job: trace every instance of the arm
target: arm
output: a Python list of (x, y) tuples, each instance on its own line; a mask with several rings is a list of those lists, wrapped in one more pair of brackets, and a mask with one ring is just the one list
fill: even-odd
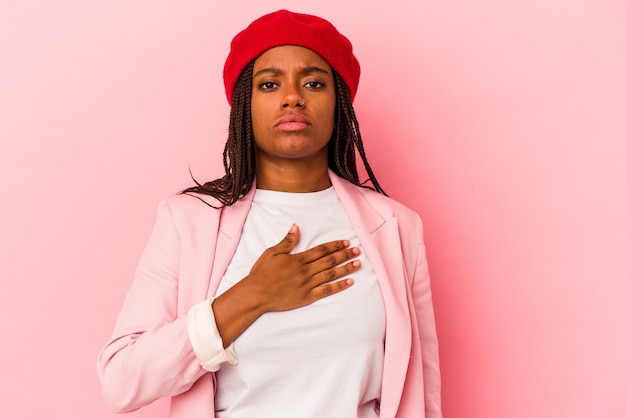
[(424, 390), (426, 414), (426, 418), (441, 418), (441, 384), (439, 364), (438, 342), (436, 332), (429, 273), (427, 264), (424, 244), (420, 243), (419, 247), (416, 267), (411, 289), (418, 326), (424, 379)]
[(439, 364), (438, 342), (437, 338), (429, 272), (423, 237), (423, 227), (420, 217), (414, 211), (406, 220), (405, 227), (401, 228), (402, 238), (403, 245), (405, 261), (407, 269), (411, 295), (414, 309), (420, 348), (424, 386), (425, 418), (441, 418), (441, 384)]
[(159, 206), (156, 223), (141, 259), (133, 282), (129, 290), (118, 318), (112, 337), (102, 350), (97, 361), (97, 368), (105, 400), (114, 412), (128, 412), (139, 408), (159, 398), (178, 394), (188, 390), (195, 381), (206, 372), (198, 364), (187, 333), (186, 317), (179, 317), (177, 313), (178, 273), (180, 254), (180, 240), (167, 201), (163, 201)]

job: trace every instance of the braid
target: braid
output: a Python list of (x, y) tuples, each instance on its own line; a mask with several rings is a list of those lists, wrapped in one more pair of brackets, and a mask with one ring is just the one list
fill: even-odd
[[(251, 106), (252, 77), (254, 61), (252, 61), (243, 70), (235, 87), (230, 115), (229, 134), (223, 153), (223, 164), (226, 172), (223, 177), (201, 184), (191, 175), (195, 185), (180, 192), (182, 194), (197, 193), (211, 196), (218, 200), (222, 206), (230, 206), (249, 192), (255, 177), (256, 165), (254, 142), (252, 135)], [(335, 126), (328, 148), (328, 167), (339, 176), (356, 185), (366, 187), (386, 195), (380, 186), (366, 158), (358, 123), (347, 86), (338, 73), (333, 71), (336, 89)], [(358, 152), (368, 176), (366, 181), (360, 182), (356, 163), (355, 148)], [(216, 207), (197, 196), (193, 195), (212, 207)], [(366, 186), (369, 181), (373, 186)]]
[[(329, 154), (328, 158), (329, 166), (336, 174), (358, 186), (364, 186), (372, 189), (382, 194), (387, 195), (380, 185), (373, 172), (367, 160), (357, 118), (353, 108), (350, 93), (346, 84), (338, 73), (334, 72), (334, 77), (337, 95), (335, 114), (335, 129), (329, 144)], [(358, 152), (368, 176), (366, 181), (360, 183), (358, 172), (356, 165), (355, 148)], [(365, 186), (370, 181), (373, 187)]]
[[(224, 206), (232, 205), (250, 191), (254, 178), (256, 169), (254, 143), (252, 136), (252, 127), (250, 105), (253, 66), (255, 61), (251, 61), (243, 70), (235, 87), (230, 115), (229, 134), (223, 153), (223, 165), (226, 173), (223, 177), (201, 184), (192, 176), (192, 180), (197, 185), (184, 190), (179, 193), (197, 193), (209, 195), (216, 199)], [(205, 203), (213, 207), (210, 203)]]

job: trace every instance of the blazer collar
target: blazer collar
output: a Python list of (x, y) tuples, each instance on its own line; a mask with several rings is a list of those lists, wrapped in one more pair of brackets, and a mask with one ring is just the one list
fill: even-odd
[(386, 207), (383, 214), (374, 208), (369, 200), (365, 197), (361, 188), (355, 186), (350, 182), (336, 175), (333, 171), (329, 170), (329, 177), (339, 199), (346, 210), (353, 226), (371, 234), (384, 224), (386, 218), (392, 217), (392, 213)]

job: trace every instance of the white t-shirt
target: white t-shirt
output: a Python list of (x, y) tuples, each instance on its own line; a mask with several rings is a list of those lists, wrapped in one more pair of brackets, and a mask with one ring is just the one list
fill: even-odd
[[(385, 315), (383, 301), (377, 281), (366, 255), (363, 251), (359, 258), (363, 267), (350, 275), (355, 281), (350, 288), (301, 308), (283, 312), (267, 312), (255, 321), (233, 344), (238, 360), (236, 364), (224, 362), (216, 373), (217, 383), (215, 398), (216, 418), (248, 418), (252, 417), (285, 418), (378, 418), (378, 405), (380, 398), (384, 349)], [(353, 246), (359, 247), (360, 243), (332, 187), (323, 191), (311, 193), (286, 193), (257, 189), (236, 252), (217, 290), (218, 296), (247, 275), (254, 263), (265, 249), (278, 243), (286, 234), (293, 222), (299, 225), (300, 239), (292, 253), (300, 252), (327, 241), (347, 238)]]

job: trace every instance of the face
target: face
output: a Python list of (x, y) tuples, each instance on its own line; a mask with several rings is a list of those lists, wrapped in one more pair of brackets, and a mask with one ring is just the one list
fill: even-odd
[(255, 60), (253, 72), (251, 102), (252, 125), (255, 142), (258, 165), (268, 162), (279, 163), (286, 160), (295, 161), (327, 161), (327, 146), (334, 128), (335, 88), (331, 67), (326, 61), (313, 51), (299, 46), (280, 46), (268, 50)]

